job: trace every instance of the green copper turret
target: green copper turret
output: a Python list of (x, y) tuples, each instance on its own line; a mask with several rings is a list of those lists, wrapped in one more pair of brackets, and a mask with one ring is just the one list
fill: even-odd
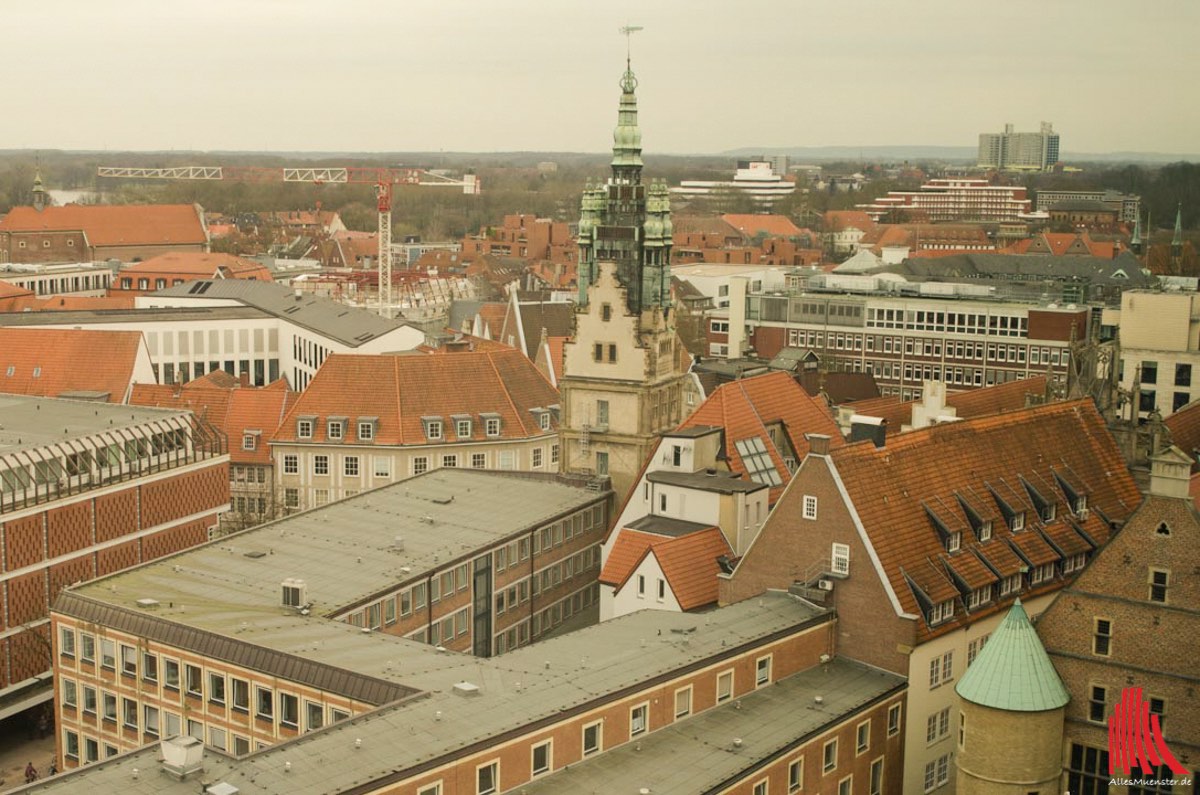
[(613, 132), (613, 151), (610, 176), (606, 183), (594, 186), (589, 183), (583, 191), (579, 226), (578, 303), (586, 307), (588, 289), (598, 274), (596, 262), (615, 261), (619, 279), (627, 291), (627, 308), (632, 314), (654, 307), (669, 308), (671, 232), (669, 198), (666, 186), (661, 184), (646, 186), (642, 181), (641, 133), (637, 121), (636, 78), (629, 61), (620, 82), (621, 94), (617, 124)]

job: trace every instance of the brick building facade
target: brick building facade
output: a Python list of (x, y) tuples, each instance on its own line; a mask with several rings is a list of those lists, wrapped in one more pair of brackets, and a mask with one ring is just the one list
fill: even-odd
[(0, 430), (0, 700), (2, 717), (51, 698), (48, 677), (51, 666), (48, 608), (65, 586), (112, 573), (204, 542), (228, 502), (228, 458), (216, 433), (184, 412), (137, 409), (82, 402), (2, 396), (5, 429)]

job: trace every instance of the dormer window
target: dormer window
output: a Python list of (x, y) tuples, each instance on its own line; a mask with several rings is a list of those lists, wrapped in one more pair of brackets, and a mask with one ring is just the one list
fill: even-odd
[(441, 440), (444, 438), (443, 431), (443, 423), (441, 417), (423, 417), (422, 419), (427, 439), (431, 441)]
[(343, 420), (339, 419), (330, 419), (327, 423), (327, 435), (329, 440), (341, 440), (344, 438), (345, 424)]
[(1048, 563), (1034, 568), (1031, 573), (1030, 578), (1031, 585), (1036, 585), (1053, 579), (1055, 567), (1053, 563)]
[(948, 535), (946, 542), (946, 547), (948, 552), (953, 553), (959, 551), (961, 544), (961, 532), (953, 532)]
[(262, 432), (257, 430), (248, 430), (243, 433), (242, 449), (246, 451), (253, 451), (257, 449), (257, 441)]
[(296, 431), (298, 439), (312, 439), (314, 431), (315, 419), (311, 417), (306, 417), (297, 419), (297, 426)]
[(360, 417), (357, 421), (357, 432), (356, 436), (359, 441), (371, 441), (375, 439), (378, 419), (374, 417)]
[(549, 430), (551, 423), (551, 416), (549, 411), (544, 411), (539, 414), (538, 422), (540, 430)]
[(999, 593), (1002, 598), (1020, 590), (1021, 578), (1021, 574), (1016, 574), (1003, 578), (1000, 582), (1000, 588)]
[(1039, 512), (1041, 518), (1043, 522), (1050, 522), (1054, 520), (1056, 516), (1056, 505), (1052, 503), (1043, 507)]
[(501, 433), (501, 417), (497, 414), (483, 414), (481, 416), (484, 422), (486, 436), (490, 438), (500, 437)]
[(1025, 525), (1025, 516), (1024, 512), (1016, 512), (1011, 517), (1009, 521), (1010, 531), (1017, 532), (1024, 529)]
[(970, 592), (968, 596), (968, 609), (974, 610), (986, 604), (991, 601), (992, 597), (993, 586), (989, 585), (987, 586)]
[(954, 600), (948, 600), (931, 606), (928, 625), (933, 626), (939, 624), (953, 617), (954, 613)]
[(456, 415), (452, 417), (454, 425), (456, 437), (460, 439), (467, 439), (472, 435), (473, 423), (470, 416), (466, 415)]
[(992, 536), (992, 520), (985, 520), (980, 524), (979, 531), (979, 540), (982, 542), (988, 541)]
[(1082, 518), (1085, 514), (1087, 510), (1087, 495), (1080, 495), (1074, 500), (1073, 511)]

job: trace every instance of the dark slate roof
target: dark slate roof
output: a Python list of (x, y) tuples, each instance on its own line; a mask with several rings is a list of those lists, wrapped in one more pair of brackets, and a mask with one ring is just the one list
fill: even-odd
[(531, 358), (536, 357), (537, 347), (541, 338), (541, 330), (545, 329), (548, 337), (569, 337), (573, 334), (574, 314), (574, 305), (566, 302), (538, 302), (536, 303), (518, 303), (518, 309), (521, 314), (521, 321), (525, 339), (525, 349)]
[(939, 281), (984, 280), (1032, 281), (1061, 280), (1117, 284), (1129, 288), (1151, 285), (1153, 277), (1142, 270), (1141, 264), (1132, 254), (1125, 252), (1114, 259), (1086, 256), (1017, 255), (982, 253), (966, 253), (937, 258), (909, 258), (902, 263), (879, 270), (918, 280)]
[(754, 492), (769, 486), (748, 480), (743, 480), (739, 473), (721, 472), (710, 474), (703, 472), (693, 473), (670, 471), (657, 471), (647, 473), (646, 477), (651, 482), (719, 493)]
[(290, 287), (274, 283), (237, 279), (220, 279), (189, 282), (159, 291), (151, 295), (175, 298), (215, 299), (235, 300), (246, 306), (259, 309), (352, 347), (357, 347), (364, 343), (410, 324), (400, 319), (387, 319), (371, 311), (347, 305), (329, 298), (309, 295), (297, 296)]

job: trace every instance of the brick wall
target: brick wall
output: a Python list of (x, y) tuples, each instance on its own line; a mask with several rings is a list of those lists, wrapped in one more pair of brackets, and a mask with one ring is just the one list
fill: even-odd
[[(838, 609), (838, 653), (907, 676), (909, 648), (915, 645), (916, 622), (897, 617), (825, 459), (812, 455), (804, 460), (793, 481), (731, 577), (720, 580), (720, 604), (729, 604), (755, 596), (769, 589), (786, 589), (797, 581), (827, 573), (834, 542), (850, 546), (850, 576), (835, 580), (828, 604)], [(817, 520), (802, 519), (802, 502), (805, 495), (817, 497)]]

